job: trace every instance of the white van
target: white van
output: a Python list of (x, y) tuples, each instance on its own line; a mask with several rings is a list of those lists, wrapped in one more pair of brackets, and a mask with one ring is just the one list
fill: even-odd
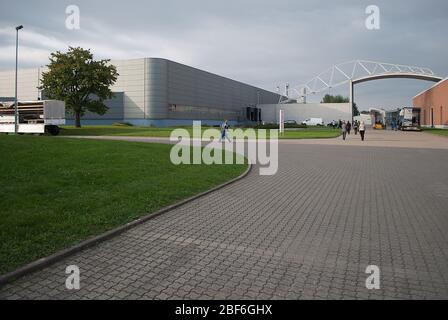
[(322, 118), (310, 118), (305, 120), (301, 123), (304, 125), (311, 126), (322, 126), (324, 125), (323, 120)]

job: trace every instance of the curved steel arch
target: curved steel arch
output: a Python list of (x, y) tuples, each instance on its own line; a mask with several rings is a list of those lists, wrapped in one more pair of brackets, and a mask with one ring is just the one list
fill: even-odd
[(433, 75), (427, 75), (408, 73), (393, 73), (389, 74), (385, 74), (368, 76), (352, 80), (352, 83), (355, 84), (361, 83), (369, 81), (376, 80), (395, 78), (404, 78), (422, 80), (437, 82), (438, 82), (442, 80), (444, 78)]
[[(326, 70), (304, 84), (294, 90), (298, 97), (305, 100), (307, 95), (318, 93), (322, 92), (326, 90), (346, 84), (350, 84), (350, 97), (352, 98), (354, 84), (375, 80), (394, 78), (407, 78), (432, 81), (437, 82), (444, 79), (436, 75), (431, 69), (423, 67), (411, 66), (364, 60), (355, 60), (336, 65)], [(282, 104), (282, 99), (278, 102)]]

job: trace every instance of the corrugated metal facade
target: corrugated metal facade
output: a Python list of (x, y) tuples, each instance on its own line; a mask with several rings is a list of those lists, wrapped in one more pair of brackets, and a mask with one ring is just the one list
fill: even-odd
[[(106, 102), (109, 108), (108, 112), (103, 116), (87, 113), (83, 119), (98, 120), (120, 120), (127, 121), (148, 119), (153, 120), (221, 120), (225, 118), (230, 120), (239, 121), (245, 120), (245, 107), (255, 106), (258, 102), (264, 104), (273, 104), (278, 102), (280, 95), (262, 89), (191, 67), (168, 60), (159, 58), (143, 58), (130, 60), (112, 61), (120, 75), (111, 90), (118, 93), (115, 98)], [(18, 92), (19, 100), (36, 100), (39, 95), (38, 89), (40, 69), (19, 69), (19, 88)], [(0, 71), (0, 96), (14, 96), (14, 71)]]

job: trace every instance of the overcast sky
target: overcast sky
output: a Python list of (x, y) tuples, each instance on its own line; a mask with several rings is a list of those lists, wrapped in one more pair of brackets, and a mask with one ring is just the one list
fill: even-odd
[[(447, 38), (448, 0), (391, 0), (385, 1), (341, 0), (315, 1), (214, 0), (112, 1), (93, 0), (85, 1), (46, 1), (0, 0), (0, 70), (14, 69), (15, 54), (15, 25), (23, 24), (24, 28), (20, 33), (20, 67), (35, 67), (47, 64), (49, 53), (56, 50), (65, 50), (69, 45), (90, 48), (97, 58), (125, 59), (147, 57), (162, 57), (274, 91), (277, 86), (283, 86), (288, 82), (293, 87), (307, 81), (334, 64), (359, 59), (421, 66), (430, 68), (437, 74), (444, 77), (448, 75), (448, 43)], [(355, 87), (355, 100), (363, 110), (375, 105), (390, 108), (411, 104), (412, 97), (433, 84), (425, 81), (392, 79), (368, 82)], [(380, 7), (380, 30), (369, 30), (365, 27), (366, 7), (372, 4)], [(80, 10), (80, 30), (70, 30), (65, 27), (67, 5), (77, 5)], [(349, 94), (345, 86), (332, 89), (332, 93)]]

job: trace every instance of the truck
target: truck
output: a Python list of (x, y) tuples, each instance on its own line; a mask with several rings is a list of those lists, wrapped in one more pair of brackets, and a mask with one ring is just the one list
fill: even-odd
[(309, 118), (303, 121), (302, 122), (303, 125), (312, 126), (323, 126), (324, 124), (323, 119), (321, 118)]
[[(52, 135), (58, 135), (60, 130), (59, 126), (65, 124), (65, 104), (63, 101), (55, 100), (39, 100), (37, 101), (21, 101), (17, 103), (18, 115), (18, 128), (17, 132), (20, 134), (28, 133), (35, 134), (41, 134), (48, 133)], [(0, 133), (15, 133), (15, 102), (0, 102)]]
[(404, 107), (400, 110), (399, 115), (399, 119), (398, 128), (403, 131), (421, 131), (419, 124), (420, 120), (420, 110), (412, 107)]

